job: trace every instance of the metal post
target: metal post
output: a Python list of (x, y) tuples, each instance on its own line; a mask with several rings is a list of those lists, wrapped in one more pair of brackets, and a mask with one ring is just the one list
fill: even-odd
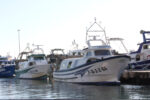
[(20, 53), (20, 30), (18, 28), (17, 32), (18, 30), (18, 36), (19, 48), (19, 55)]

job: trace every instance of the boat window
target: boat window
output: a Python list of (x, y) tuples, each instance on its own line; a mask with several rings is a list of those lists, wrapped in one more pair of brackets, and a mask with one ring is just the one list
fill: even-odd
[(44, 60), (44, 57), (34, 57), (34, 60)]
[(72, 67), (76, 67), (78, 63), (78, 60), (75, 60), (72, 66)]
[(76, 55), (76, 52), (73, 52), (72, 55)]
[(144, 49), (148, 49), (148, 45), (144, 45), (143, 48)]
[(140, 55), (136, 55), (136, 61), (140, 61)]
[(73, 62), (69, 62), (67, 68), (70, 68), (72, 63)]
[(31, 66), (35, 64), (35, 62), (29, 62), (29, 66)]
[(8, 64), (11, 64), (11, 62), (8, 62)]
[(89, 57), (87, 56), (92, 56), (92, 53), (91, 52), (87, 52), (86, 56)]
[(96, 50), (95, 53), (96, 56), (105, 55), (110, 55), (110, 51), (108, 50)]
[(7, 58), (0, 58), (0, 60), (7, 60)]
[(150, 49), (150, 45), (145, 45), (144, 44), (143, 49)]

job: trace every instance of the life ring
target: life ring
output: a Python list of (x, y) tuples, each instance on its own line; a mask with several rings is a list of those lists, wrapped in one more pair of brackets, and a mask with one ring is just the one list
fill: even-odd
[(150, 55), (148, 55), (147, 58), (147, 60), (150, 60)]

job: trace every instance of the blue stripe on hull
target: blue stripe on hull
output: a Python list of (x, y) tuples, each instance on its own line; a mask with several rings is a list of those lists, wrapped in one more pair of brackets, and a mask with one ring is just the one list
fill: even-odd
[(144, 61), (137, 62), (135, 63), (131, 63), (129, 64), (129, 68), (133, 66), (135, 67), (132, 69), (141, 69), (145, 68), (146, 69), (150, 69), (150, 60), (146, 60)]
[(150, 64), (150, 60), (144, 60), (146, 61), (142, 61), (134, 63), (130, 63), (130, 65), (141, 65), (146, 64)]
[(15, 65), (10, 65), (12, 66), (8, 66), (1, 68), (5, 70), (0, 72), (0, 77), (13, 77), (13, 76), (15, 73)]

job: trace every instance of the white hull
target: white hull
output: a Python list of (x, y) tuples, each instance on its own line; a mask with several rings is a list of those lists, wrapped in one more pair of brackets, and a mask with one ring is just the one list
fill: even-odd
[(127, 67), (129, 61), (129, 57), (125, 56), (120, 56), (118, 57), (113, 57), (107, 58), (97, 62), (91, 64), (87, 64), (74, 68), (67, 70), (69, 71), (65, 70), (63, 71), (54, 72), (53, 77), (54, 75), (54, 80), (59, 81), (67, 82), (80, 83), (107, 83), (107, 82), (109, 83), (114, 82), (119, 83), (119, 79), (118, 79), (120, 75), (121, 70), (122, 70), (126, 67)]
[(17, 71), (16, 70), (16, 75), (18, 78), (29, 79), (42, 79), (47, 77), (49, 73), (50, 69), (50, 65), (48, 64), (44, 65), (35, 65), (22, 69), (21, 69)]

